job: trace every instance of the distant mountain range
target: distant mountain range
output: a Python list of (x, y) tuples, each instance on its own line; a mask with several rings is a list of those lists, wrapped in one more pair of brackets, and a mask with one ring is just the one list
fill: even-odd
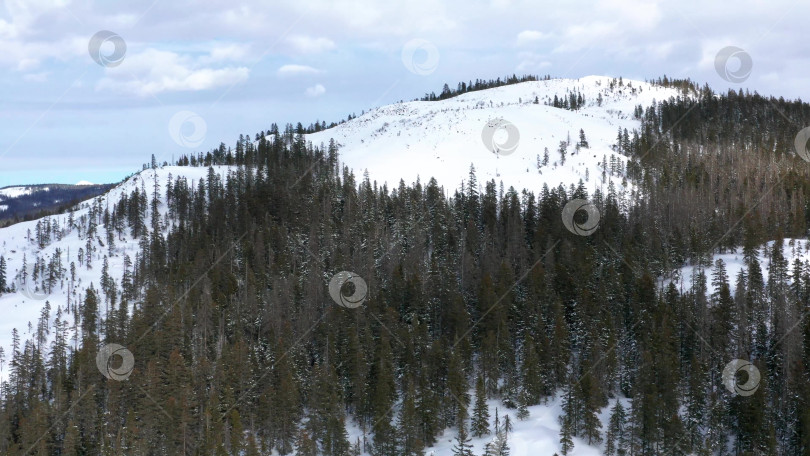
[(0, 188), (0, 226), (6, 226), (13, 223), (37, 218), (62, 211), (83, 201), (104, 193), (112, 188), (115, 184), (92, 184), (84, 180), (75, 185), (63, 184), (49, 184), (18, 186), (12, 186)]

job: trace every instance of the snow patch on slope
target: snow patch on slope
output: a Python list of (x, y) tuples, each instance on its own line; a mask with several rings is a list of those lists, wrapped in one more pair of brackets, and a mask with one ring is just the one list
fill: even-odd
[[(738, 274), (743, 270), (748, 271), (743, 258), (742, 247), (733, 252), (717, 254), (712, 256), (712, 266), (702, 268), (706, 277), (707, 297), (718, 291), (712, 284), (712, 274), (715, 269), (714, 264), (718, 259), (724, 262), (730, 290), (733, 296)], [(792, 275), (794, 262), (797, 259), (806, 266), (810, 266), (810, 240), (786, 238), (783, 242), (783, 253), (788, 265), (788, 273)], [(676, 270), (672, 277), (661, 282), (667, 287), (671, 281), (681, 292), (690, 290), (701, 268), (696, 265), (687, 265)], [(759, 247), (757, 256), (763, 278), (767, 281), (770, 264), (769, 256), (775, 241), (770, 241)], [(792, 284), (792, 277), (787, 281)]]
[(49, 187), (36, 188), (24, 186), (16, 186), (12, 187), (7, 187), (0, 189), (0, 196), (2, 196), (9, 199), (31, 194), (35, 191), (50, 191)]
[[(581, 179), (591, 193), (597, 188), (606, 191), (610, 175), (603, 183), (601, 163), (612, 155), (624, 165), (626, 158), (613, 150), (619, 128), (632, 131), (640, 126), (640, 121), (633, 118), (634, 108), (638, 105), (645, 107), (679, 95), (679, 90), (626, 79), (623, 86), (610, 89), (611, 77), (591, 76), (579, 79), (557, 79), (527, 82), (464, 94), (445, 100), (429, 102), (419, 101), (399, 103), (377, 108), (331, 129), (307, 135), (314, 144), (328, 144), (332, 137), (338, 145), (342, 161), (358, 174), (367, 169), (371, 179), (395, 188), (402, 178), (407, 183), (415, 182), (418, 176), (424, 184), (433, 176), (446, 188), (455, 188), (468, 179), (471, 163), (475, 165), (478, 182), (493, 180), (520, 190), (524, 188), (537, 192), (545, 182), (550, 186), (577, 184)], [(503, 119), (515, 125), (520, 133), (519, 146), (511, 155), (496, 155), (484, 145), (482, 134), (485, 124), (495, 119)], [(575, 111), (550, 106), (554, 96), (564, 98), (573, 90), (585, 96), (585, 106)], [(574, 146), (578, 141), (580, 128), (584, 131), (590, 147), (576, 152)], [(568, 156), (563, 165), (558, 149), (570, 137)], [(542, 159), (545, 147), (549, 149), (549, 163), (538, 168), (538, 157)], [(505, 140), (505, 131), (499, 130), (499, 144)], [(622, 178), (614, 176), (618, 190)]]

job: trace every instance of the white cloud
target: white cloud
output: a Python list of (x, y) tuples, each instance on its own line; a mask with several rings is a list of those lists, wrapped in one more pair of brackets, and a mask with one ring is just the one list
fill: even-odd
[(34, 69), (38, 67), (40, 63), (38, 59), (28, 58), (24, 58), (20, 60), (16, 68), (19, 71), (29, 71)]
[(325, 87), (321, 84), (317, 84), (314, 86), (310, 87), (306, 89), (305, 94), (309, 97), (317, 97), (323, 95), (326, 91)]
[(244, 44), (234, 43), (227, 44), (215, 44), (209, 55), (201, 59), (200, 61), (214, 63), (230, 61), (244, 61), (250, 54), (250, 46)]
[(620, 26), (614, 22), (605, 22), (597, 21), (585, 25), (577, 24), (568, 27), (560, 41), (561, 44), (552, 51), (558, 53), (576, 52), (580, 50), (610, 43), (614, 47), (618, 47), (623, 44)]
[(316, 54), (335, 49), (336, 47), (335, 43), (331, 40), (327, 38), (321, 37), (316, 38), (302, 35), (296, 35), (287, 39), (287, 41), (295, 51), (306, 54)]
[(542, 55), (530, 52), (522, 52), (517, 55), (521, 60), (515, 70), (517, 73), (538, 73), (542, 70), (553, 65), (551, 62), (545, 59)]
[(288, 64), (284, 65), (277, 70), (277, 75), (281, 77), (317, 74), (322, 73), (322, 71), (307, 65)]
[(164, 51), (150, 48), (133, 56), (128, 54), (120, 66), (107, 71), (107, 76), (97, 84), (97, 90), (111, 90), (134, 94), (140, 96), (148, 96), (170, 91), (200, 91), (244, 82), (249, 76), (249, 69), (245, 67), (233, 67), (213, 68), (204, 66), (212, 59), (210, 55), (196, 59), (169, 51)]
[(659, 7), (659, 0), (603, 0), (599, 3), (599, 7), (605, 11), (607, 15), (621, 18), (627, 25), (638, 29), (647, 30), (652, 29), (658, 25), (662, 19), (663, 15)]
[(517, 45), (523, 45), (530, 44), (535, 42), (549, 38), (551, 34), (547, 34), (539, 31), (531, 30), (526, 30), (519, 33), (517, 37)]
[(50, 73), (46, 71), (47, 72), (32, 73), (24, 75), (23, 78), (26, 81), (39, 83), (46, 82)]

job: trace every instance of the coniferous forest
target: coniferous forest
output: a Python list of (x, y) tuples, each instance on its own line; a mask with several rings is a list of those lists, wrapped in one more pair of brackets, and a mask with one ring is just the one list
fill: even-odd
[[(508, 455), (510, 420), (526, 419), (527, 408), (562, 396), (560, 456), (574, 451), (574, 436), (602, 447), (607, 455), (810, 455), (810, 296), (810, 264), (785, 259), (793, 238), (806, 238), (810, 216), (810, 166), (793, 151), (795, 134), (810, 124), (810, 104), (740, 92), (716, 93), (690, 82), (665, 79), (656, 83), (680, 88), (685, 95), (636, 109), (640, 131), (618, 130), (614, 150), (630, 158), (625, 167), (604, 166), (602, 174), (636, 184), (630, 191), (621, 183), (589, 195), (583, 184), (520, 190), (495, 181), (479, 181), (472, 166), (465, 182), (426, 181), (385, 187), (342, 166), (336, 144), (307, 144), (303, 125), (270, 128), (211, 151), (179, 158), (177, 166), (232, 166), (225, 179), (212, 170), (192, 187), (180, 176), (152, 199), (138, 189), (70, 226), (45, 226), (36, 241), (45, 244), (67, 229), (114, 240), (125, 233), (140, 241), (138, 255), (125, 261), (126, 267), (87, 287), (69, 315), (57, 315), (54, 326), (41, 325), (29, 341), (16, 336), (12, 353), (5, 353), (8, 377), (0, 392), (0, 455), (326, 455), (421, 456), (449, 427), (458, 431), (453, 453), (468, 456), (470, 436), (492, 435), (486, 456)], [(99, 374), (96, 359), (102, 345), (116, 343), (132, 352), (134, 367), (124, 382)], [(588, 200), (599, 210), (599, 227), (589, 236), (576, 235), (563, 224), (563, 208), (574, 199)], [(750, 360), (762, 377), (752, 395), (732, 394), (723, 383), (724, 367), (734, 359)], [(330, 297), (330, 282), (341, 271), (353, 271), (368, 287), (347, 283), (344, 296), (366, 294), (360, 306), (340, 306)], [(732, 277), (712, 254), (739, 251), (746, 261), (743, 273)], [(57, 287), (71, 268), (103, 267), (96, 259), (83, 264), (41, 265)], [(684, 264), (697, 266), (690, 288), (666, 280)], [(491, 427), (485, 400), (501, 400), (500, 425)], [(355, 422), (364, 436), (350, 440), (345, 426)], [(596, 415), (608, 408), (607, 427)], [(67, 336), (74, 326), (80, 337)]]

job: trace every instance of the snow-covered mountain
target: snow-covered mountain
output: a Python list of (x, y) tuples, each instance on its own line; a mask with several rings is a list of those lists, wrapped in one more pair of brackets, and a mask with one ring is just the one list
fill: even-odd
[[(15, 292), (0, 295), (0, 312), (8, 318), (0, 319), (0, 346), (8, 360), (12, 349), (12, 329), (18, 329), (21, 341), (30, 338), (37, 325), (46, 302), (50, 305), (49, 325), (53, 323), (57, 310), (61, 310), (64, 320), (74, 321), (72, 313), (77, 303), (84, 299), (83, 292), (91, 285), (98, 290), (101, 281), (103, 257), (107, 256), (110, 275), (119, 279), (122, 275), (125, 255), (133, 258), (138, 249), (138, 241), (132, 238), (127, 230), (120, 236), (116, 233), (114, 247), (110, 250), (104, 229), (99, 229), (92, 240), (85, 237), (93, 204), (97, 207), (97, 217), (117, 202), (124, 193), (129, 194), (136, 189), (145, 191), (150, 201), (155, 187), (164, 199), (167, 179), (183, 176), (192, 187), (208, 175), (208, 169), (200, 167), (166, 167), (162, 169), (143, 171), (127, 179), (102, 196), (80, 203), (72, 212), (19, 223), (0, 229), (0, 255), (5, 259), (8, 285), (14, 288)], [(38, 262), (45, 265), (58, 265), (61, 277), (50, 289), (46, 288), (44, 277), (31, 278), (32, 266)], [(46, 225), (56, 234), (41, 244), (38, 240), (37, 232), (46, 230)], [(221, 166), (213, 168), (223, 179), (230, 167)], [(92, 247), (91, 263), (88, 267), (86, 250), (89, 243)], [(167, 208), (164, 202), (160, 208), (161, 217), (166, 217)], [(4, 379), (8, 367), (1, 366), (0, 379)], [(75, 263), (75, 277), (71, 277), (70, 264)], [(106, 310), (102, 304), (99, 308), (103, 314)], [(22, 278), (24, 266), (26, 278)]]
[[(543, 184), (568, 186), (583, 181), (590, 192), (597, 188), (606, 189), (611, 179), (620, 191), (626, 159), (613, 149), (619, 129), (632, 131), (640, 125), (633, 112), (637, 106), (646, 107), (679, 94), (677, 90), (626, 79), (620, 87), (610, 77), (595, 77), (529, 82), (469, 93), (437, 102), (409, 102), (380, 107), (329, 130), (307, 135), (310, 142), (327, 144), (332, 137), (339, 145), (340, 159), (360, 176), (367, 169), (372, 180), (396, 186), (401, 178), (410, 183), (419, 177), (424, 184), (432, 176), (450, 192), (468, 178), (471, 163), (475, 166), (479, 182), (492, 179), (518, 189), (539, 190)], [(83, 202), (71, 212), (0, 228), (0, 255), (5, 258), (9, 282), (17, 291), (0, 295), (0, 344), (8, 360), (12, 349), (12, 329), (16, 328), (24, 341), (35, 332), (46, 302), (51, 306), (46, 324), (51, 328), (58, 310), (69, 325), (73, 325), (75, 304), (84, 300), (83, 291), (91, 285), (100, 288), (103, 260), (106, 254), (110, 275), (120, 280), (127, 255), (133, 260), (140, 245), (128, 233), (116, 234), (114, 247), (109, 247), (103, 227), (90, 240), (84, 235), (92, 213), (96, 216), (136, 189), (144, 190), (149, 201), (155, 189), (165, 196), (167, 180), (183, 176), (193, 189), (208, 173), (208, 168), (169, 167), (139, 172), (96, 199)], [(517, 423), (510, 443), (513, 455), (552, 454), (559, 445), (559, 401), (530, 408), (532, 416), (528, 421)], [(60, 278), (46, 292), (42, 276), (34, 280), (29, 273), (36, 262), (61, 268)], [(568, 98), (572, 92), (583, 96), (585, 105), (576, 110), (552, 107), (552, 100)], [(448, 430), (438, 444), (425, 454), (450, 455), (454, 431)], [(575, 455), (597, 455), (601, 451), (577, 440)], [(36, 233), (48, 224), (57, 235), (42, 243)], [(222, 166), (213, 169), (224, 179), (230, 168)], [(559, 151), (561, 142), (568, 141), (564, 163)], [(583, 129), (588, 147), (576, 147)], [(165, 200), (160, 207), (161, 217), (167, 218)], [(91, 246), (91, 266), (87, 265), (87, 246)], [(5, 378), (9, 367), (3, 364), (0, 378)], [(24, 186), (3, 191), (24, 193)], [(549, 149), (547, 164), (543, 164), (545, 147)], [(75, 277), (70, 273), (70, 263), (75, 263)], [(480, 449), (487, 439), (473, 442)], [(101, 312), (107, 312), (102, 297)]]
[(93, 197), (109, 190), (112, 186), (87, 183), (82, 185), (50, 184), (15, 186), (0, 188), (0, 223), (10, 220), (21, 219), (27, 217), (40, 216), (44, 213), (51, 213), (56, 211), (60, 208)]
[[(610, 77), (590, 76), (579, 79), (556, 79), (528, 82), (468, 93), (440, 101), (417, 101), (393, 104), (374, 109), (334, 128), (308, 135), (313, 144), (326, 143), (333, 137), (340, 149), (341, 160), (360, 176), (367, 169), (371, 179), (395, 188), (402, 178), (407, 183), (415, 182), (418, 176), (424, 184), (433, 176), (446, 189), (453, 189), (468, 178), (471, 163), (475, 166), (478, 182), (495, 179), (497, 183), (537, 191), (546, 183), (550, 186), (576, 184), (582, 179), (589, 191), (606, 186), (611, 177), (609, 170), (605, 183), (600, 179), (603, 166), (615, 160), (624, 164), (626, 158), (612, 150), (619, 129), (637, 130), (641, 122), (634, 118), (634, 109), (639, 105), (645, 108), (656, 102), (679, 96), (679, 90), (639, 81), (623, 80), (621, 87)], [(577, 111), (552, 107), (554, 98), (567, 99), (572, 92), (583, 95), (585, 103)], [(517, 142), (516, 150), (493, 153), (486, 136), (494, 132), (494, 144), (505, 147)], [(584, 131), (589, 147), (576, 150), (580, 128)], [(561, 142), (570, 140), (564, 164), (559, 152)], [(548, 164), (542, 166), (545, 147), (549, 152)], [(499, 128), (505, 122), (514, 125), (515, 129)], [(612, 175), (619, 185), (622, 178)]]

